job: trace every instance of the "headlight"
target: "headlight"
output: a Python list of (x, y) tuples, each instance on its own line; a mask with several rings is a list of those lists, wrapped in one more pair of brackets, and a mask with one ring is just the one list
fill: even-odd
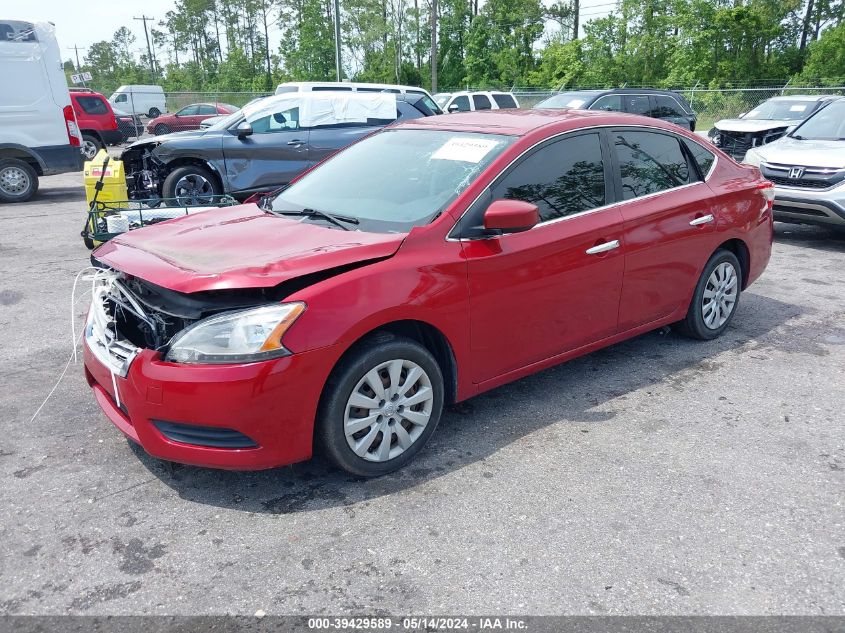
[(290, 353), (282, 344), (281, 340), (286, 331), (305, 310), (305, 303), (296, 302), (265, 306), (258, 308), (228, 312), (201, 320), (187, 328), (175, 336), (166, 357), (166, 361), (181, 363), (233, 363), (252, 362), (284, 356)]
[(742, 162), (749, 165), (759, 167), (762, 160), (762, 156), (753, 148), (747, 151), (744, 158)]

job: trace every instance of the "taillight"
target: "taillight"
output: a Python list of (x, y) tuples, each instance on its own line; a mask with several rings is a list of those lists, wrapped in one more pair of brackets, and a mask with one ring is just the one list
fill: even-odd
[(766, 199), (767, 205), (768, 210), (772, 210), (775, 197), (775, 188), (773, 183), (769, 181), (765, 181), (759, 185), (758, 184), (758, 188)]
[(64, 107), (63, 112), (67, 130), (70, 145), (78, 147), (81, 145), (81, 136), (79, 128), (77, 124), (72, 106), (70, 105)]

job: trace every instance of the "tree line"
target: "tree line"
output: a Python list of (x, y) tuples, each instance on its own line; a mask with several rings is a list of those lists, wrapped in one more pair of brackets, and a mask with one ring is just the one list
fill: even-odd
[[(737, 82), (806, 82), (843, 85), (845, 72), (845, 0), (605, 0), (586, 7), (578, 0), (559, 0), (550, 5), (531, 0), (340, 0), (343, 78), (352, 80), (420, 85), (429, 88), (489, 87), (652, 86), (722, 86)], [(176, 0), (173, 9), (151, 27), (149, 48), (124, 26), (109, 40), (90, 44), (79, 69), (93, 73), (94, 87), (107, 92), (124, 83), (158, 83), (168, 91), (242, 91), (271, 92), (280, 80), (335, 80), (334, 0)], [(70, 59), (65, 66), (69, 73), (76, 67)]]

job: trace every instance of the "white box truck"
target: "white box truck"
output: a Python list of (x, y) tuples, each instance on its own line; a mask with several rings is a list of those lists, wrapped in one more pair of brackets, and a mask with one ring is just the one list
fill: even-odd
[(38, 190), (38, 177), (79, 170), (83, 167), (80, 150), (81, 138), (62, 66), (60, 51), (52, 24), (0, 18), (0, 156), (0, 202), (22, 202), (31, 198)]
[(155, 118), (167, 112), (165, 96), (161, 86), (153, 85), (121, 85), (109, 98), (109, 102), (115, 107), (123, 111), (138, 115), (145, 115), (151, 119)]

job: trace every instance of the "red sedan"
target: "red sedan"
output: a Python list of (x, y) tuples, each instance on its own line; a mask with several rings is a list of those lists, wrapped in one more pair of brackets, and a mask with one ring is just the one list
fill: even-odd
[(109, 241), (93, 254), (100, 267), (85, 334), (85, 374), (103, 411), (118, 428), (153, 455), (166, 460), (233, 469), (267, 468), (308, 459), (316, 447), (342, 469), (364, 476), (385, 474), (410, 462), (434, 432), (443, 407), (588, 352), (672, 323), (692, 338), (711, 339), (725, 332), (737, 312), (741, 292), (763, 272), (771, 253), (773, 186), (754, 168), (743, 166), (679, 127), (653, 119), (611, 112), (510, 111), (477, 112), (420, 119), (381, 131), (345, 149), (261, 203), (204, 212), (134, 231)]
[(148, 134), (162, 135), (174, 132), (198, 130), (202, 121), (211, 117), (230, 114), (236, 112), (239, 108), (232, 105), (220, 103), (200, 103), (185, 106), (173, 114), (165, 114), (150, 120), (145, 128)]

